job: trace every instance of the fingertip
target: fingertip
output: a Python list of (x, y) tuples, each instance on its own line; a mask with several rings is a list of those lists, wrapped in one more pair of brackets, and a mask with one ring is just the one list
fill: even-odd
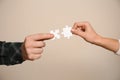
[(54, 34), (50, 34), (52, 33), (49, 34), (50, 38), (53, 38), (54, 36)]
[(71, 32), (74, 33), (77, 31), (75, 29), (71, 29)]
[(72, 29), (70, 30), (73, 32), (76, 30)]

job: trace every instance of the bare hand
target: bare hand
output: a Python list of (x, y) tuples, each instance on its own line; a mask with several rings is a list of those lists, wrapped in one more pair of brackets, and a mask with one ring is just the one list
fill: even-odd
[(26, 60), (33, 60), (37, 59), (41, 57), (41, 53), (43, 52), (43, 47), (45, 47), (45, 43), (44, 40), (48, 40), (54, 37), (53, 35), (48, 33), (49, 34), (45, 34), (39, 33), (40, 34), (35, 34), (27, 36), (24, 41), (24, 42), (21, 48), (22, 50), (23, 59)]
[(98, 38), (100, 38), (100, 37), (94, 30), (88, 22), (78, 22), (74, 24), (72, 30), (71, 31), (72, 33), (77, 35), (81, 37), (85, 40), (91, 43), (95, 43)]

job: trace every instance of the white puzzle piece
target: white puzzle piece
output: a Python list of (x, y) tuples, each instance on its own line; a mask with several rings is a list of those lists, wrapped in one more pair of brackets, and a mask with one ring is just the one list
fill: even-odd
[(52, 40), (56, 39), (60, 39), (59, 31), (60, 32), (57, 28), (55, 31), (51, 30), (50, 33), (54, 35), (54, 38)]
[(73, 27), (69, 27), (67, 24), (64, 29), (63, 27), (63, 32), (61, 34), (65, 35), (63, 36), (65, 37), (69, 39), (70, 39), (71, 35), (72, 37), (71, 28)]
[(72, 37), (71, 28), (73, 27), (69, 27), (67, 24), (62, 30), (62, 32), (60, 34), (60, 30), (59, 29), (53, 30), (50, 31), (50, 33), (54, 35), (54, 38), (51, 40), (60, 39), (61, 38), (61, 34), (62, 34), (62, 35), (68, 39), (70, 39), (71, 35)]

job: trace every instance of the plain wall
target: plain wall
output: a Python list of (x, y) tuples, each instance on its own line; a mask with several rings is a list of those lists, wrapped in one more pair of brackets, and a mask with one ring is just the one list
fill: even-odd
[[(118, 39), (120, 38), (120, 0), (0, 0), (0, 40), (2, 41), (15, 42), (19, 42), (24, 41), (25, 36), (32, 34), (39, 33), (49, 33), (51, 29), (52, 30), (58, 29), (61, 30), (67, 25), (71, 26), (75, 23), (73, 22), (85, 21), (89, 21), (92, 25), (96, 32), (103, 36)], [(0, 80), (120, 80), (120, 56), (118, 56), (111, 52), (102, 48), (91, 44), (84, 41), (83, 39), (76, 36), (74, 36), (69, 39), (62, 37), (58, 41), (57, 39), (53, 41), (54, 40), (44, 41), (46, 42), (46, 46), (42, 55), (43, 55), (40, 59), (32, 62), (33, 61), (25, 61), (24, 63), (12, 66), (7, 66), (1, 65), (0, 68)]]

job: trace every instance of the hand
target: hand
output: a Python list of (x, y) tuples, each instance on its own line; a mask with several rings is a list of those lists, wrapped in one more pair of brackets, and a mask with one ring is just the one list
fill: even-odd
[(94, 30), (88, 22), (78, 22), (74, 24), (72, 30), (71, 31), (72, 33), (77, 35), (81, 37), (88, 42), (93, 43), (95, 44), (96, 40), (99, 40), (97, 39), (101, 37), (94, 31)]
[(109, 38), (105, 37), (103, 37), (97, 34), (92, 27), (88, 22), (78, 22), (74, 24), (72, 30), (71, 31), (72, 33), (77, 35), (81, 37), (88, 42), (89, 42), (96, 45), (100, 46), (111, 51), (115, 52), (116, 53), (119, 49), (119, 41), (116, 39)]
[(40, 34), (35, 34), (27, 36), (24, 41), (24, 43), (23, 43), (21, 48), (24, 61), (25, 60), (33, 60), (37, 59), (41, 57), (41, 53), (43, 52), (43, 47), (45, 47), (45, 43), (44, 40), (48, 40), (54, 37), (53, 35), (48, 33), (49, 34), (45, 34), (39, 33)]

